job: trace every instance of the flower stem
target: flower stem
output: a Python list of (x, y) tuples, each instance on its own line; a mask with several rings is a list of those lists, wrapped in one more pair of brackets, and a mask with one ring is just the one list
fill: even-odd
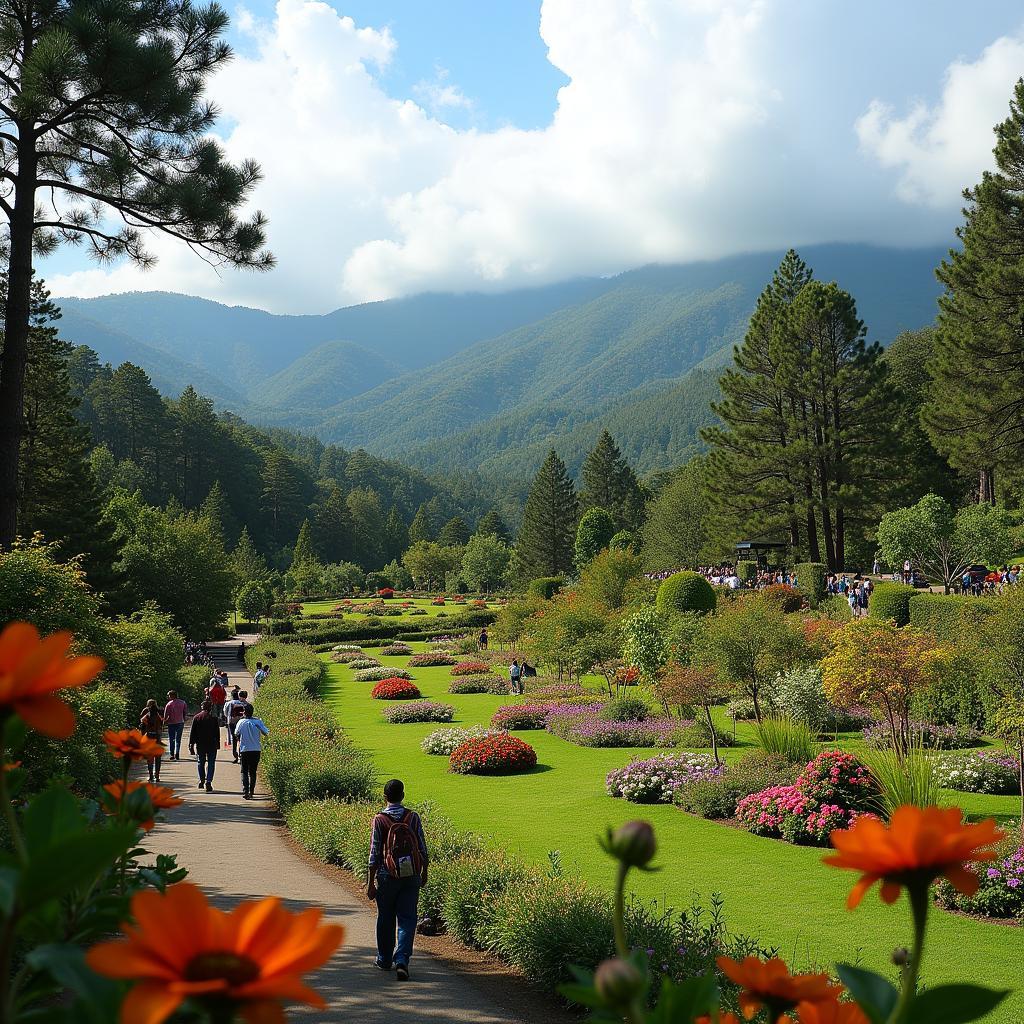
[(629, 865), (619, 862), (616, 882), (613, 921), (614, 936), (617, 952), (622, 959), (628, 959), (629, 953), (626, 937), (624, 919), (624, 901), (625, 884), (629, 869)]
[(887, 1024), (901, 1024), (906, 1020), (917, 993), (917, 988), (923, 954), (929, 902), (929, 886), (916, 884), (908, 887), (908, 897), (912, 912), (914, 931), (913, 947), (908, 960), (902, 971), (902, 985), (899, 998)]
[[(131, 762), (130, 757), (125, 757), (123, 761), (122, 776), (122, 786), (118, 811), (118, 821), (124, 821), (124, 809), (127, 793), (128, 778)], [(121, 854), (119, 869), (120, 892), (123, 897), (126, 890), (126, 872), (128, 851)]]
[(8, 830), (10, 834), (12, 846), (19, 861), (23, 866), (28, 861), (27, 852), (8, 789), (4, 766), (6, 762), (6, 744), (7, 722), (5, 718), (0, 725), (0, 801)]

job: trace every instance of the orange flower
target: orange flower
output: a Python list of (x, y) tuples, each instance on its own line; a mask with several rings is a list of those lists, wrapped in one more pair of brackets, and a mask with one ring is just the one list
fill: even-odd
[(82, 686), (91, 681), (103, 669), (105, 662), (100, 658), (92, 656), (66, 657), (72, 641), (71, 632), (61, 631), (43, 639), (35, 627), (28, 623), (16, 622), (8, 625), (0, 635), (0, 711), (12, 710), (29, 726), (44, 735), (65, 740), (74, 732), (75, 716), (71, 708), (54, 694), (58, 691)]
[[(740, 1024), (740, 1020), (732, 1012), (719, 1013), (718, 1024)], [(700, 1017), (696, 1018), (695, 1024), (713, 1024), (712, 1017), (705, 1015)]]
[(344, 929), (338, 925), (319, 925), (321, 911), (315, 907), (295, 914), (284, 909), (276, 897), (240, 903), (229, 914), (211, 907), (200, 889), (185, 881), (169, 887), (163, 894), (148, 889), (133, 896), (130, 910), (137, 924), (121, 926), (127, 939), (100, 943), (87, 952), (87, 962), (94, 971), (107, 977), (137, 981), (122, 1004), (121, 1024), (161, 1024), (187, 999), (234, 1002), (247, 1020), (284, 1023), (282, 1004), (291, 1000), (323, 1009), (326, 1005), (320, 995), (302, 983), (301, 976), (325, 963), (341, 943)]
[(774, 958), (764, 961), (748, 955), (741, 963), (723, 956), (717, 959), (718, 966), (727, 977), (743, 989), (739, 996), (740, 1008), (746, 1020), (751, 1020), (762, 1006), (767, 1007), (772, 1021), (778, 1021), (781, 1016), (801, 1003), (835, 1002), (843, 990), (841, 986), (830, 985), (827, 973), (791, 975), (784, 961)]
[(799, 1004), (797, 1021), (801, 1024), (870, 1024), (869, 1020), (859, 1006), (852, 1002), (814, 1003), (803, 1002)]
[[(117, 780), (103, 787), (114, 799), (116, 803), (120, 804), (124, 796), (143, 788), (147, 791), (154, 810), (170, 809), (181, 805), (184, 801), (179, 798), (174, 797), (173, 792), (170, 788), (158, 786), (150, 783), (134, 782), (128, 782), (126, 788), (123, 780)], [(141, 828), (145, 831), (150, 831), (154, 826), (154, 818), (139, 823)]]
[(965, 896), (975, 893), (979, 884), (977, 876), (965, 866), (965, 862), (995, 859), (996, 851), (984, 849), (1004, 838), (991, 818), (976, 824), (963, 824), (961, 809), (904, 805), (895, 811), (888, 826), (876, 818), (860, 817), (851, 829), (831, 832), (831, 842), (837, 852), (825, 858), (825, 864), (862, 871), (847, 900), (848, 909), (855, 908), (875, 881), (881, 881), (881, 898), (886, 903), (895, 902), (902, 887), (926, 889), (936, 878), (944, 877)]
[(103, 737), (109, 752), (116, 758), (138, 759), (162, 756), (165, 752), (164, 748), (158, 741), (151, 739), (137, 729), (119, 731), (107, 730)]

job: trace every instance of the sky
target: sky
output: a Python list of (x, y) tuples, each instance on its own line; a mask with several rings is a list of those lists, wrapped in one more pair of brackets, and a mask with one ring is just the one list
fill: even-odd
[(209, 82), (208, 95), (221, 111), (217, 133), (230, 159), (256, 158), (264, 172), (250, 204), (269, 217), (269, 243), (279, 265), (266, 275), (212, 268), (174, 240), (154, 235), (149, 246), (159, 263), (147, 272), (125, 263), (99, 268), (73, 247), (39, 262), (54, 295), (94, 295), (133, 290), (171, 290), (282, 312), (324, 312), (339, 306), (429, 291), (501, 290), (588, 275), (608, 275), (651, 262), (681, 262), (837, 240), (901, 246), (952, 243), (962, 204), (960, 193), (991, 165), (992, 127), (1006, 116), (1014, 84), (1024, 72), (1024, 12), (1018, 3), (988, 0), (965, 17), (962, 0), (588, 0), (257, 0), (231, 7), (234, 59)]

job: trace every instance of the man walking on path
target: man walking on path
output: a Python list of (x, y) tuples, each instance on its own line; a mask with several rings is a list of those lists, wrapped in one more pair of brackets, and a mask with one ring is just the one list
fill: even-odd
[(209, 700), (205, 700), (202, 705), (202, 709), (192, 720), (189, 737), (189, 752), (197, 757), (199, 788), (205, 788), (207, 792), (212, 792), (212, 785), (220, 739), (220, 725)]
[(223, 708), (228, 695), (220, 672), (215, 672), (209, 691), (208, 697), (212, 705), (212, 710), (219, 721), (223, 721)]
[(257, 770), (261, 754), (261, 736), (269, 736), (269, 731), (263, 722), (254, 716), (252, 705), (247, 705), (244, 710), (244, 716), (235, 727), (235, 732), (238, 738), (238, 746), (241, 763), (241, 776), (244, 799), (251, 799), (256, 783)]
[(377, 902), (377, 968), (388, 971), (394, 963), (398, 980), (407, 980), (417, 922), (420, 887), (427, 883), (428, 855), (422, 823), (418, 814), (404, 807), (404, 783), (394, 778), (383, 787), (387, 807), (375, 816), (372, 827), (367, 890), (368, 898)]
[(233, 762), (238, 764), (238, 737), (235, 731), (235, 726), (242, 720), (247, 702), (241, 698), (240, 692), (237, 686), (233, 688), (232, 698), (225, 703), (224, 710), (227, 730), (231, 743)]
[(187, 708), (186, 702), (177, 696), (176, 690), (167, 692), (167, 702), (165, 706), (163, 715), (168, 734), (168, 760), (180, 760), (180, 748)]

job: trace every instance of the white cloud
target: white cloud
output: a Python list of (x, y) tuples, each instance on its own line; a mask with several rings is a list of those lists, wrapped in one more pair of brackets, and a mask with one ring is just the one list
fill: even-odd
[[(91, 294), (135, 288), (165, 288), (284, 311), (322, 311), (342, 304), (434, 289), (498, 288), (617, 271), (648, 262), (711, 258), (737, 252), (837, 240), (901, 243), (942, 239), (952, 225), (891, 196), (890, 180), (872, 167), (874, 160), (901, 171), (900, 193), (932, 202), (957, 193), (991, 148), (991, 125), (1000, 115), (1021, 64), (1021, 42), (1001, 38), (974, 64), (953, 64), (938, 108), (916, 110), (903, 120), (875, 105), (852, 127), (866, 96), (862, 85), (851, 97), (836, 32), (835, 76), (806, 85), (809, 41), (794, 34), (776, 0), (542, 0), (540, 30), (551, 60), (566, 76), (551, 123), (541, 129), (479, 128), (468, 100), (443, 70), (413, 91), (416, 99), (389, 96), (379, 75), (401, 44), (388, 31), (358, 26), (321, 0), (279, 0), (272, 23), (245, 16), (239, 23), (253, 40), (252, 52), (220, 72), (209, 91), (223, 112), (226, 148), (233, 158), (256, 157), (265, 172), (254, 201), (270, 218), (270, 241), (279, 265), (268, 277), (214, 272), (184, 248), (161, 237), (153, 242), (161, 263), (149, 274), (126, 266), (47, 277), (55, 294)], [(444, 121), (456, 112), (471, 127), (454, 129)]]
[(918, 101), (904, 117), (898, 117), (892, 106), (876, 98), (855, 124), (862, 147), (884, 167), (898, 170), (897, 193), (904, 201), (941, 207), (958, 206), (962, 189), (979, 180), (982, 171), (992, 166), (993, 126), (1006, 118), (1009, 90), (1024, 69), (1024, 38), (1003, 36), (987, 47), (975, 62), (956, 61), (948, 67), (940, 100), (933, 106)]

